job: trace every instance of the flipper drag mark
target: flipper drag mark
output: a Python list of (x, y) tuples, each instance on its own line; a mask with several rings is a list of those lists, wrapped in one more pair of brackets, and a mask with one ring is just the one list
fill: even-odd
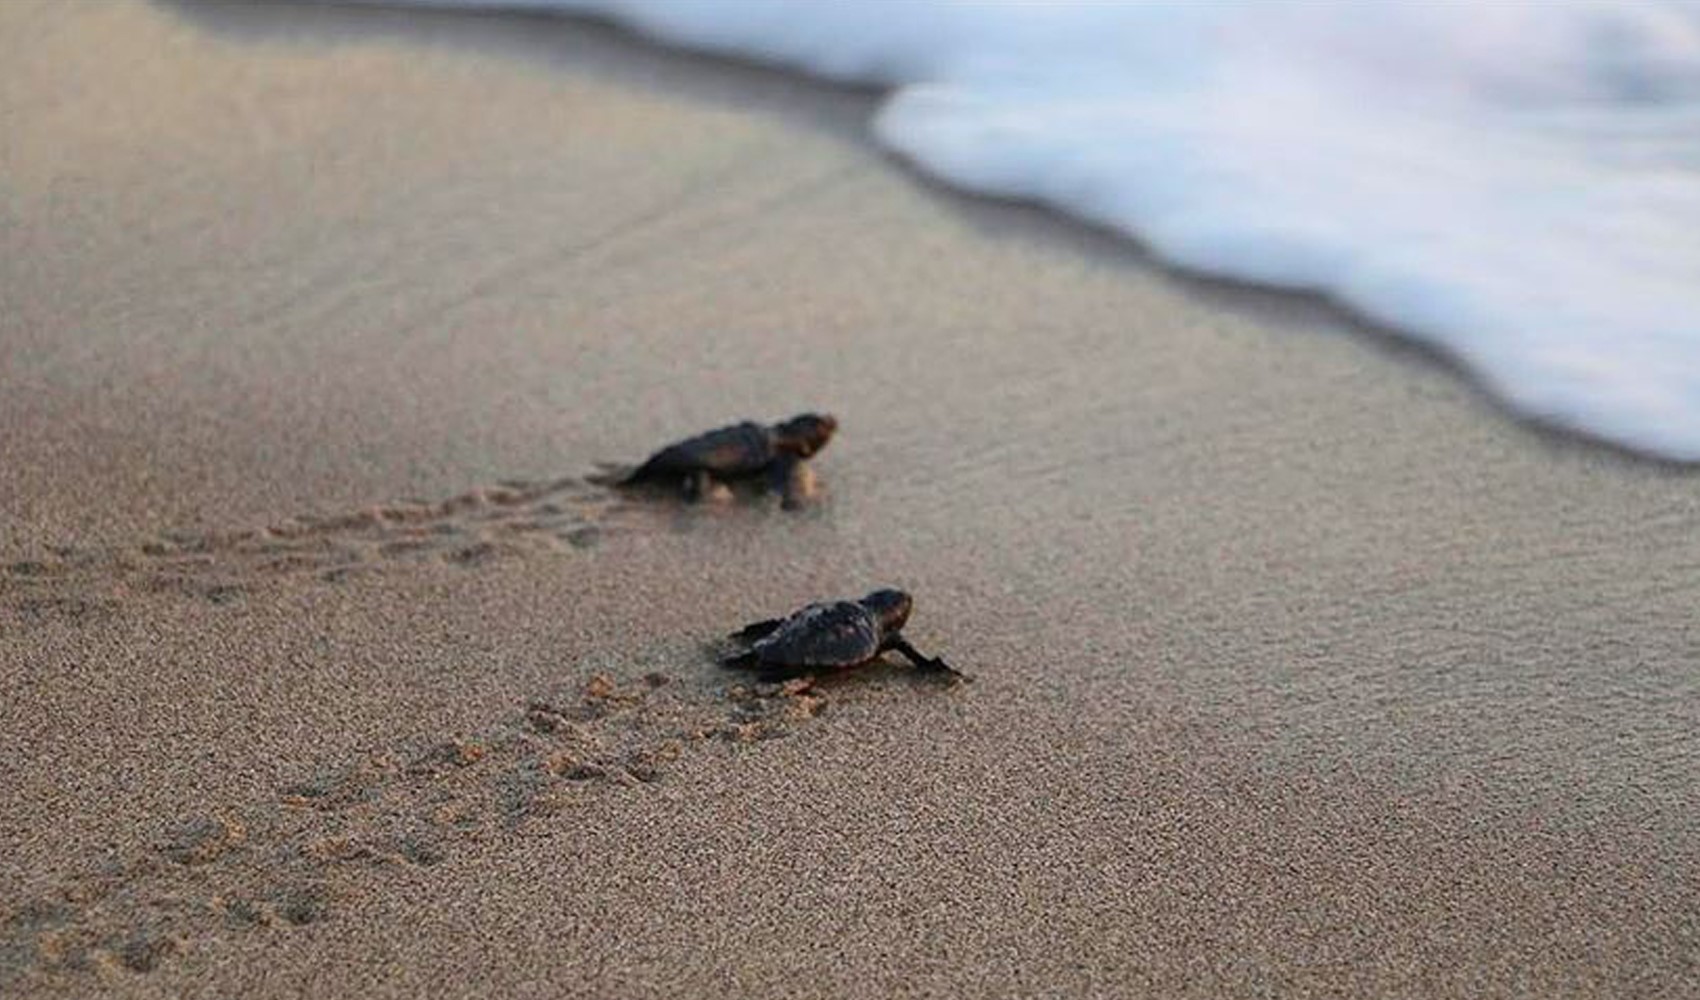
[(0, 995), (27, 994), (33, 986), (69, 983), (92, 973), (120, 977), (148, 973), (181, 952), (210, 947), (234, 933), (275, 933), (338, 918), (338, 896), (351, 890), (356, 871), (425, 871), (469, 846), (495, 837), (518, 836), (594, 795), (638, 793), (667, 777), (675, 762), (694, 748), (758, 743), (787, 734), (820, 714), (826, 699), (805, 682), (704, 690), (656, 672), (622, 682), (600, 673), (584, 684), (529, 699), (506, 717), (473, 733), (448, 734), (425, 745), (405, 744), (348, 764), (310, 769), (266, 801), (168, 823), (155, 835), (36, 897), (0, 899)]
[(405, 501), (326, 516), (299, 517), (264, 528), (218, 532), (174, 532), (125, 545), (98, 547), (51, 546), (43, 557), (0, 564), (0, 609), (32, 622), (55, 620), (77, 625), (115, 614), (122, 602), (101, 597), (102, 588), (185, 597), (215, 604), (233, 604), (274, 578), (310, 576), (331, 584), (397, 564), (435, 562), (472, 569), (506, 557), (578, 551), (594, 547), (615, 530), (616, 501), (583, 479), (570, 478), (545, 481), (511, 481), (433, 502)]

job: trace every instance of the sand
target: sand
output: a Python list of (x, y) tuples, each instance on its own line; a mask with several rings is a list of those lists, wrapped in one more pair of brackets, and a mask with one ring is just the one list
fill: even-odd
[[(920, 179), (865, 140), (872, 96), (652, 48), (603, 27), (526, 17), (129, 1), (0, 4), (0, 995), (11, 996), (1471, 996), (1700, 996), (1700, 676), (1694, 668), (1700, 515), (1696, 475), (1537, 430), (1498, 409), (1452, 369), (1316, 302), (1210, 284), (1164, 271), (1132, 247), (1035, 210), (963, 198)], [(585, 476), (682, 434), (739, 418), (832, 410), (844, 429), (818, 461), (824, 502), (795, 517), (761, 501), (695, 508), (621, 500)], [(916, 593), (911, 639), (977, 677), (951, 688), (887, 667), (805, 691), (740, 688), (711, 662), (711, 640), (744, 621), (886, 584)]]

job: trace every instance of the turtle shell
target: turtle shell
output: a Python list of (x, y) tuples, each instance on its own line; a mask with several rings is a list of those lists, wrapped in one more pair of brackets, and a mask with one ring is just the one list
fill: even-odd
[(876, 657), (881, 650), (882, 638), (880, 626), (874, 615), (859, 603), (841, 601), (809, 605), (795, 613), (773, 632), (754, 643), (749, 650), (761, 665), (772, 667), (794, 667), (844, 668), (858, 665)]
[(629, 481), (637, 482), (704, 471), (725, 478), (750, 475), (762, 471), (776, 458), (771, 433), (767, 428), (753, 422), (745, 422), (710, 431), (671, 445), (653, 455), (631, 475)]

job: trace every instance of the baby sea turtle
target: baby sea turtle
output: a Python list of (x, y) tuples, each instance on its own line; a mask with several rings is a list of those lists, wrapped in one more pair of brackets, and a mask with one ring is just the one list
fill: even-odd
[(755, 622), (734, 633), (730, 637), (750, 644), (746, 651), (722, 659), (722, 665), (756, 670), (764, 682), (811, 674), (847, 670), (872, 662), (888, 649), (900, 652), (923, 671), (947, 673), (959, 678), (964, 676), (941, 659), (924, 657), (900, 635), (914, 607), (910, 594), (892, 589), (880, 589), (859, 600), (809, 604), (785, 618)]
[(689, 500), (708, 497), (720, 483), (766, 477), (769, 486), (781, 494), (785, 508), (799, 507), (813, 491), (813, 478), (804, 463), (828, 443), (838, 424), (831, 415), (809, 413), (769, 426), (748, 421), (710, 431), (664, 447), (623, 479), (619, 485), (635, 486), (644, 485), (678, 486)]

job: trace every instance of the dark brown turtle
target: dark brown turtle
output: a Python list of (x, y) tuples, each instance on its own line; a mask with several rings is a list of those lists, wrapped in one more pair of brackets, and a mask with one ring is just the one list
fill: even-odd
[(900, 635), (914, 607), (909, 593), (882, 588), (857, 601), (840, 601), (810, 604), (784, 618), (751, 623), (730, 636), (749, 644), (747, 650), (722, 659), (722, 665), (755, 670), (764, 682), (818, 673), (837, 672), (865, 665), (889, 650), (899, 652), (924, 671), (964, 676), (941, 659), (924, 657)]
[(688, 499), (707, 498), (719, 483), (765, 478), (769, 486), (780, 493), (787, 508), (800, 506), (812, 492), (812, 477), (804, 463), (828, 443), (838, 424), (830, 414), (803, 414), (770, 426), (748, 421), (710, 431), (670, 445), (657, 452), (618, 483), (628, 486), (655, 485), (679, 488)]

